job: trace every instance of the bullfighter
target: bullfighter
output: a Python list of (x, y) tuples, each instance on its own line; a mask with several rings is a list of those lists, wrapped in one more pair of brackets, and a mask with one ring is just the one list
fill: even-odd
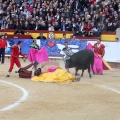
[(94, 47), (94, 52), (98, 54), (102, 59), (105, 53), (105, 48), (104, 50), (105, 47), (102, 43), (101, 45), (101, 40), (100, 39), (96, 41), (98, 42), (94, 44), (93, 49)]
[[(22, 41), (19, 41), (17, 45), (15, 45), (11, 46), (12, 51), (10, 59), (10, 65), (7, 76), (5, 77), (10, 77), (10, 73), (11, 73), (14, 66), (14, 64), (16, 64), (18, 68), (18, 72), (21, 67), (21, 64), (19, 60), (19, 55), (24, 56), (22, 57), (26, 57), (26, 55), (24, 55), (21, 51)], [(16, 70), (16, 72), (17, 72), (17, 71)]]

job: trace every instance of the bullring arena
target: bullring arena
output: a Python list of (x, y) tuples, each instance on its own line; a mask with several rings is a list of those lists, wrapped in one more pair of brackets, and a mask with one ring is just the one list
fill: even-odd
[[(120, 70), (118, 69), (113, 69), (113, 71), (104, 71), (104, 75), (92, 75), (92, 79), (89, 79), (87, 71), (85, 71), (84, 77), (81, 78), (80, 81), (75, 82), (59, 83), (57, 83), (35, 82), (29, 79), (23, 79), (18, 77), (18, 74), (15, 73), (16, 68), (15, 67), (13, 71), (10, 78), (6, 78), (6, 76), (9, 66), (9, 59), (6, 58), (5, 63), (0, 65), (0, 116), (0, 120), (120, 120)], [(60, 63), (60, 68), (61, 66), (64, 70), (64, 64), (62, 60), (55, 60)], [(25, 66), (29, 64), (28, 60), (25, 62), (21, 59), (22, 66)], [(70, 70), (74, 75), (74, 70)]]

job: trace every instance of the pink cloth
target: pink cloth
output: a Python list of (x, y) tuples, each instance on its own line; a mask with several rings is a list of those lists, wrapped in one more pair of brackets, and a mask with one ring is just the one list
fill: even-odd
[[(103, 74), (103, 63), (102, 59), (98, 56), (99, 55), (95, 53), (91, 44), (89, 43), (86, 48), (87, 49), (89, 49), (93, 51), (94, 53), (94, 64), (93, 68), (95, 73), (98, 74)], [(91, 70), (92, 72), (92, 69)]]
[(28, 55), (28, 59), (31, 63), (32, 62), (38, 61), (36, 62), (41, 63), (45, 61), (49, 61), (49, 59), (46, 48), (45, 46), (43, 47), (39, 50), (33, 49), (35, 48), (30, 48), (30, 51)]
[(32, 48), (30, 48), (30, 53), (29, 51), (28, 58), (27, 59), (31, 62), (35, 62), (36, 58), (35, 55), (37, 51), (36, 49)]
[(54, 67), (48, 68), (47, 72), (53, 72), (59, 67), (56, 66), (52, 66)]
[(41, 63), (45, 61), (49, 61), (49, 58), (47, 52), (46, 47), (42, 47), (41, 49), (37, 51), (35, 57), (36, 57), (36, 61), (39, 63)]

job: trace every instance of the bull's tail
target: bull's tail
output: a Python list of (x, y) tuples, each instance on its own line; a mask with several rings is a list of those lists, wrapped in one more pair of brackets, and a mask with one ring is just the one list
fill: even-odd
[(91, 66), (93, 73), (94, 74), (95, 74), (94, 69), (94, 54), (93, 54), (91, 62)]
[(94, 52), (91, 58), (93, 58), (91, 60), (91, 64), (94, 65)]

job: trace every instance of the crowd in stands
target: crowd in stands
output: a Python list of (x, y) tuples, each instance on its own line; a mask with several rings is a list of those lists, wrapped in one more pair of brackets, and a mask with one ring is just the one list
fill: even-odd
[(115, 32), (116, 29), (120, 27), (120, 0), (0, 0), (0, 28), (3, 29), (13, 29), (18, 31), (23, 30), (21, 31), (28, 30), (39, 30), (60, 31), (75, 31), (74, 35), (83, 36), (100, 36), (101, 32), (104, 31), (111, 31)]

